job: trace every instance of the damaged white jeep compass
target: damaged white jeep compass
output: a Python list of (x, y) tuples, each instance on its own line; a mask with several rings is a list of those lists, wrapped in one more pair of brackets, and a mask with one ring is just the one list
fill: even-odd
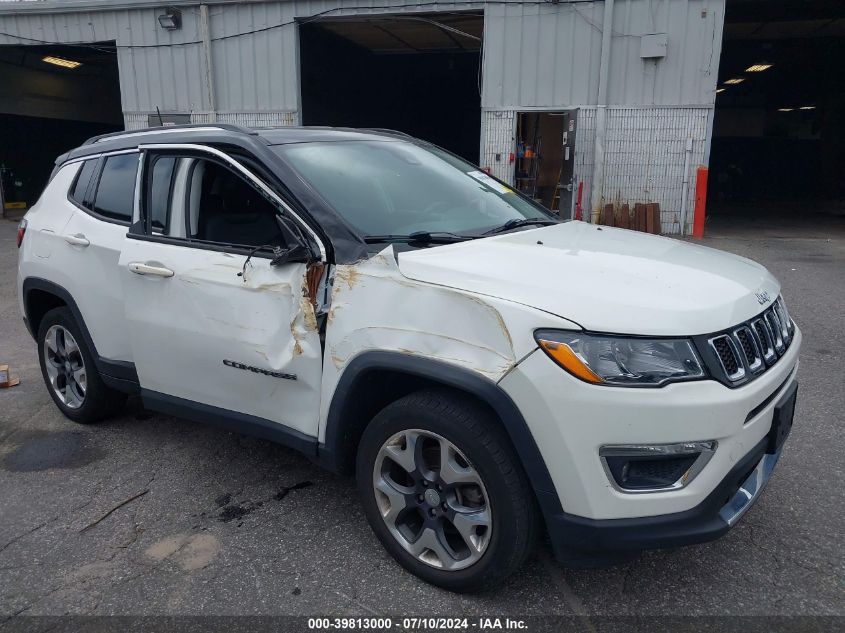
[(48, 392), (66, 417), (91, 423), (117, 411), (127, 394), (138, 393), (146, 407), (256, 435), (291, 446), (338, 473), (355, 473), (366, 515), (377, 537), (402, 566), (429, 582), (453, 590), (476, 590), (498, 583), (523, 563), (538, 535), (547, 534), (559, 559), (571, 563), (623, 557), (642, 549), (707, 541), (723, 534), (748, 510), (768, 481), (792, 424), (801, 333), (790, 319), (777, 282), (763, 267), (747, 259), (665, 238), (559, 219), (449, 152), (395, 132), (305, 128), (254, 131), (223, 125), (162, 128), (97, 137), (59, 158), (49, 185), (20, 225), (18, 281), (21, 311), (35, 339)]

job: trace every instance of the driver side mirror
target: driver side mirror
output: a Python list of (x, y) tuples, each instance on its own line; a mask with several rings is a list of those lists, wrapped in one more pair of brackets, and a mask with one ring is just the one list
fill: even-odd
[(274, 251), (274, 256), (270, 262), (270, 266), (278, 266), (287, 263), (297, 262), (302, 263), (309, 263), (314, 260), (310, 248), (300, 244), (296, 244), (290, 248)]
[[(293, 246), (283, 249), (274, 249), (274, 256), (271, 260), (270, 265), (275, 266), (293, 262), (308, 263), (316, 260), (307, 240), (298, 226), (287, 217), (280, 215), (276, 215), (275, 218), (287, 243), (293, 242)], [(288, 241), (287, 236), (293, 237)]]

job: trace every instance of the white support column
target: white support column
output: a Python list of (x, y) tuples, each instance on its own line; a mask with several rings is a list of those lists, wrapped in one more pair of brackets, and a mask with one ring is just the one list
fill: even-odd
[(200, 29), (202, 42), (204, 65), (204, 80), (206, 91), (206, 95), (211, 122), (216, 121), (216, 103), (213, 76), (213, 71), (211, 50), (209, 14), (207, 5), (201, 3), (200, 8)]
[(607, 93), (609, 77), (609, 62), (611, 42), (614, 4), (613, 0), (605, 0), (602, 33), (602, 41), (600, 57), (599, 80), (596, 116), (596, 127), (594, 151), (594, 165), (591, 190), (591, 222), (597, 223), (604, 201), (603, 195), (605, 172), (605, 142), (607, 123)]

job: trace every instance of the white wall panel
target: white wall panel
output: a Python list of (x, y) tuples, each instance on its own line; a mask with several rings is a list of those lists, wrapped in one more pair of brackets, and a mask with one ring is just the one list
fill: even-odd
[[(608, 123), (606, 140), (604, 202), (617, 205), (628, 203), (632, 210), (635, 203), (658, 202), (661, 208), (661, 231), (667, 234), (680, 234), (683, 214), (684, 168), (688, 138), (691, 142), (687, 182), (686, 213), (687, 225), (683, 233), (690, 234), (694, 201), (695, 169), (705, 161), (709, 108), (684, 108), (672, 107), (650, 108), (616, 108), (608, 108)], [(582, 205), (587, 220), (591, 207), (591, 181), (594, 164), (593, 145), (595, 138), (595, 108), (580, 110), (575, 160), (576, 182), (584, 181)]]
[[(604, 9), (605, 2), (561, 2), (557, 4), (493, 4), (486, 8), (485, 19), (483, 107), (564, 107), (596, 104)], [(608, 105), (713, 105), (722, 33), (725, 0), (615, 0), (609, 70)], [(640, 37), (652, 33), (667, 33), (668, 48), (666, 57), (654, 60), (640, 58)]]
[(490, 174), (512, 185), (514, 180), (514, 164), (508, 161), (510, 154), (515, 151), (515, 111), (484, 111), (482, 118), (482, 141), (481, 166), (490, 169)]

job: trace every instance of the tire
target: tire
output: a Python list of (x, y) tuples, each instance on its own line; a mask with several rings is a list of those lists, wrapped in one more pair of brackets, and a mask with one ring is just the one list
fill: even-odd
[(446, 390), (427, 390), (413, 393), (393, 402), (375, 416), (363, 433), (357, 453), (357, 482), (367, 520), (384, 547), (404, 568), (429, 583), (456, 592), (485, 591), (501, 583), (524, 562), (532, 550), (540, 527), (538, 509), (526, 476), (508, 438), (488, 410), (459, 393)]
[(99, 421), (116, 413), (125, 403), (126, 395), (107, 387), (103, 382), (96, 368), (93, 355), (87, 344), (79, 326), (68, 308), (61, 307), (49, 311), (41, 320), (37, 337), (39, 360), (43, 377), (49, 393), (57, 406), (65, 416), (77, 423), (86, 424)]

